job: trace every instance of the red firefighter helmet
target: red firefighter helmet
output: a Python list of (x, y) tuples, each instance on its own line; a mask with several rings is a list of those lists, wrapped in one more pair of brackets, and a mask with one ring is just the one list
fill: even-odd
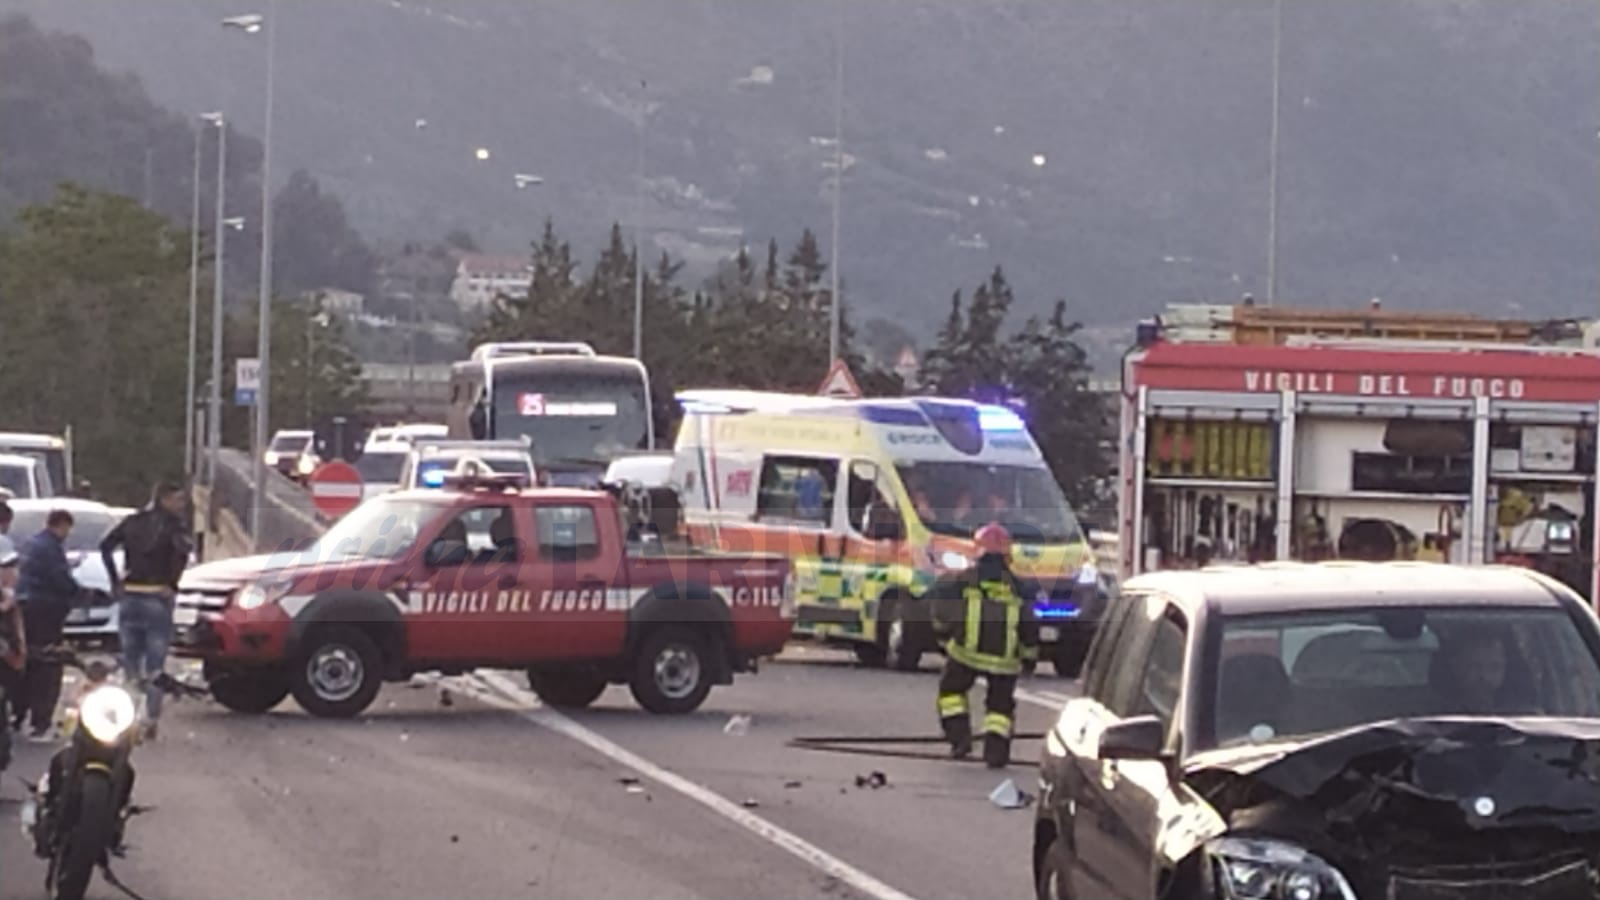
[(996, 554), (1009, 557), (1012, 547), (1012, 539), (1007, 530), (1000, 524), (996, 522), (991, 522), (977, 529), (974, 535), (974, 541), (979, 555)]

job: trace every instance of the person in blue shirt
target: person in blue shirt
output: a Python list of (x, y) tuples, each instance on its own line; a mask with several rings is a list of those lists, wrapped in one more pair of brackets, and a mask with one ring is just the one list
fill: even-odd
[(62, 669), (60, 664), (42, 660), (36, 651), (57, 643), (62, 639), (65, 621), (81, 590), (72, 573), (72, 566), (66, 555), (65, 542), (75, 523), (69, 512), (58, 509), (48, 513), (45, 529), (26, 540), (19, 549), (20, 564), (15, 593), (23, 615), (24, 628), (29, 649), (23, 692), (25, 701), (15, 713), (17, 727), (21, 729), (24, 712), (31, 718), (31, 740), (42, 743), (52, 741), (52, 720), (61, 689)]

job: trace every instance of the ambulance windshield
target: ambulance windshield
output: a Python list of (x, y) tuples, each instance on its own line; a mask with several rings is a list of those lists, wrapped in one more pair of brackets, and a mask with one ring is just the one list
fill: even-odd
[(999, 521), (1018, 542), (1065, 543), (1083, 540), (1079, 522), (1052, 475), (1044, 468), (953, 462), (901, 462), (896, 468), (920, 519), (929, 530), (941, 534), (966, 538), (987, 522)]

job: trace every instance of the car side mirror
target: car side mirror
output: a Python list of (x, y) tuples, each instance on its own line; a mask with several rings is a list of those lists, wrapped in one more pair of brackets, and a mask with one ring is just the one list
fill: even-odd
[(1165, 760), (1166, 726), (1157, 716), (1140, 716), (1115, 723), (1105, 728), (1100, 737), (1098, 755), (1101, 760)]

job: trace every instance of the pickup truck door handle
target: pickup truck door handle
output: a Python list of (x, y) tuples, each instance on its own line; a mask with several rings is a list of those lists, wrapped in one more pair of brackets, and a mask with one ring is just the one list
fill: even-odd
[(498, 583), (502, 589), (512, 589), (516, 588), (518, 584), (518, 580), (516, 576), (511, 574), (505, 574), (500, 577)]
[(606, 584), (599, 580), (590, 579), (579, 582), (579, 586), (580, 590), (593, 592), (596, 591), (604, 591), (606, 588)]

